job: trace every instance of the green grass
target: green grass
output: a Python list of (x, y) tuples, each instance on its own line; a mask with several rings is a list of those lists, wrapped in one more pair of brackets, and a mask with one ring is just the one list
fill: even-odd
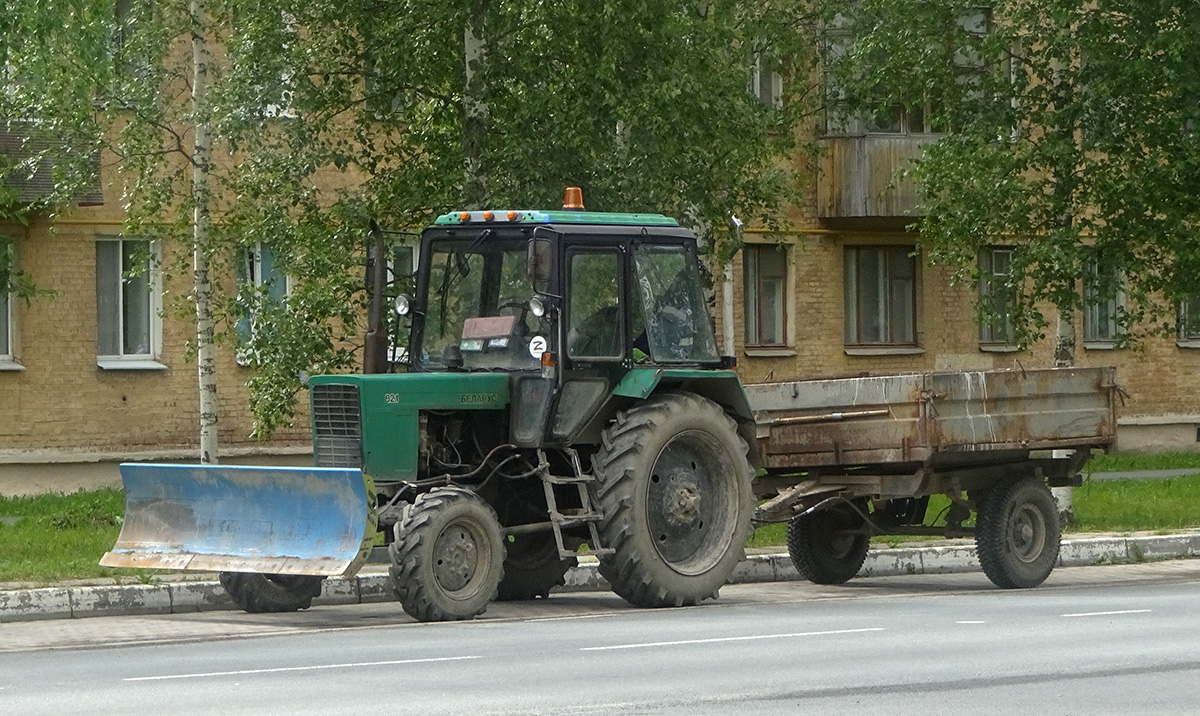
[[(1075, 522), (1066, 528), (1067, 532), (1108, 532), (1163, 531), (1200, 527), (1200, 474), (1174, 478), (1137, 480), (1087, 481), (1073, 492)], [(776, 524), (758, 528), (747, 544), (751, 547), (784, 546), (786, 542), (784, 525)], [(936, 495), (931, 498), (927, 519), (940, 514), (947, 504), (946, 498)], [(875, 538), (876, 542), (892, 545), (905, 541), (928, 539), (923, 537), (884, 536)], [(1116, 470), (1139, 469), (1171, 469), (1190, 466), (1166, 462), (1171, 468), (1124, 467), (1112, 468)], [(1193, 463), (1200, 465), (1200, 461), (1193, 457)], [(944, 520), (938, 520), (935, 524), (944, 524)], [(1143, 464), (1131, 461), (1127, 464)]]
[(1200, 473), (1200, 453), (1190, 452), (1173, 452), (1157, 454), (1148, 454), (1132, 452), (1122, 452), (1120, 453), (1098, 455), (1086, 464), (1083, 471), (1086, 475), (1095, 472), (1119, 472), (1141, 470), (1187, 469), (1194, 468)]
[(140, 579), (147, 578), (144, 570), (102, 568), (96, 563), (104, 553), (113, 546), (120, 531), (120, 522), (124, 509), (124, 498), (121, 490), (111, 488), (94, 491), (82, 491), (69, 495), (44, 495), (8, 498), (0, 497), (0, 582), (15, 581), (42, 583), (66, 579), (131, 576)]
[[(153, 578), (154, 571), (102, 568), (97, 561), (116, 542), (124, 507), (123, 493), (115, 488), (64, 495), (46, 495), (0, 499), (0, 582), (49, 583), (66, 579), (113, 577), (145, 581)], [(1076, 523), (1067, 531), (1161, 531), (1200, 527), (1200, 475), (1175, 478), (1120, 481), (1088, 482), (1074, 492)], [(1191, 455), (1130, 457), (1122, 453), (1122, 461), (1106, 464), (1102, 470), (1161, 469), (1200, 466), (1200, 458)], [(786, 545), (785, 528), (780, 523), (758, 529), (747, 544), (753, 547)], [(933, 496), (927, 519), (941, 514), (946, 505), (945, 497)], [(875, 541), (891, 545), (922, 538), (885, 536)]]

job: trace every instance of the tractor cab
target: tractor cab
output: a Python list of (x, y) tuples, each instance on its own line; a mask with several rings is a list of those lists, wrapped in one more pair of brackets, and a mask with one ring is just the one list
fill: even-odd
[(413, 316), (409, 356), (411, 371), (538, 371), (548, 376), (557, 369), (620, 373), (638, 365), (682, 365), (711, 368), (720, 364), (707, 304), (701, 288), (694, 234), (662, 215), (585, 212), (577, 193), (569, 192), (563, 211), (474, 211), (445, 214), (423, 233), (416, 299), (400, 298), (398, 311)]

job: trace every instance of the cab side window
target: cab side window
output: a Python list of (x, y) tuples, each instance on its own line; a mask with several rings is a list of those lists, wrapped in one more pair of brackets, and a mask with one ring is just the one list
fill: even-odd
[(567, 312), (568, 329), (567, 340), (568, 355), (573, 358), (623, 358), (624, 351), (619, 300), (619, 284), (620, 254), (615, 251), (580, 251), (567, 253), (570, 288)]

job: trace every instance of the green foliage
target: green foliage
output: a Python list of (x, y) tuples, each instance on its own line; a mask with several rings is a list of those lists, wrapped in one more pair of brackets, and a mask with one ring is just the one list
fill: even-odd
[(1193, 181), (1200, 166), (1200, 47), (1193, 41), (1200, 26), (1200, 4), (1178, 0), (1002, 0), (992, 3), (989, 31), (962, 19), (979, 13), (978, 3), (955, 0), (822, 0), (828, 46), (840, 50), (826, 59), (848, 110), (867, 113), (874, 107), (925, 104), (933, 127), (952, 132), (927, 150), (912, 172), (923, 189), (923, 217), (918, 223), (927, 257), (955, 267), (959, 279), (978, 281), (975, 259), (980, 248), (997, 244), (1017, 247), (1007, 288), (1016, 298), (1012, 318), (1021, 343), (1041, 339), (1049, 322), (1041, 313), (1047, 304), (1072, 312), (1084, 305), (1078, 279), (1091, 273), (1097, 301), (1125, 295), (1116, 320), (1129, 339), (1152, 333), (1171, 335), (1176, 331), (1176, 302), (1198, 298), (1195, 277), (1200, 269), (1200, 196)]
[[(210, 259), (223, 342), (233, 345), (237, 321), (248, 308), (254, 312), (252, 399), (260, 437), (288, 420), (301, 386), (299, 374), (353, 369), (364, 326), (361, 261), (370, 217), (391, 228), (412, 230), (443, 211), (480, 205), (554, 208), (567, 185), (582, 185), (589, 210), (655, 211), (679, 216), (711, 236), (709, 248), (722, 259), (737, 249), (737, 235), (724, 230), (733, 215), (777, 227), (783, 208), (798, 198), (804, 182), (786, 158), (796, 151), (800, 122), (814, 111), (811, 44), (799, 29), (811, 24), (806, 2), (698, 2), (486, 0), (378, 4), (372, 0), (209, 0), (195, 19), (183, 0), (131, 2), (126, 16), (116, 17), (111, 0), (65, 0), (53, 3), (9, 2), (3, 15), (4, 51), (19, 88), (2, 100), (0, 116), (36, 117), (43, 132), (72, 146), (105, 146), (119, 160), (129, 234), (159, 239), (177, 248), (164, 268), (168, 275), (188, 274), (193, 250)], [(284, 312), (226, 292), (244, 250), (261, 242), (269, 245), (294, 284)], [(750, 69), (761, 53), (786, 59), (787, 93), (779, 107), (768, 107), (749, 94)], [(196, 109), (190, 100), (193, 31), (208, 39), (209, 103)], [(192, 191), (193, 141), (197, 127), (207, 128), (213, 149), (208, 191)], [(211, 232), (195, 247), (191, 227), (196, 211), (213, 216)], [(194, 315), (195, 290), (167, 301), (176, 316)], [(64, 181), (87, 176), (87, 167), (63, 153)]]

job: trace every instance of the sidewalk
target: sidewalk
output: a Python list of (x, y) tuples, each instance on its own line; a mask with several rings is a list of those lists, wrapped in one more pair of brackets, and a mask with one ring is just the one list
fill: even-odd
[[(0, 622), (104, 616), (183, 613), (235, 608), (216, 579), (216, 574), (157, 574), (150, 583), (116, 583), (112, 580), (94, 580), (46, 586), (0, 583)], [(1057, 567), (1131, 563), (1200, 556), (1200, 529), (1164, 535), (1148, 533), (1122, 534), (1070, 534), (1063, 540)], [(858, 577), (970, 572), (980, 570), (972, 539), (915, 543), (911, 546), (872, 549)], [(323, 592), (314, 605), (350, 604), (393, 600), (385, 565), (369, 564), (354, 578), (332, 578), (325, 580)], [(730, 582), (739, 583), (792, 581), (800, 579), (787, 554), (775, 548), (751, 551), (746, 560), (739, 564)], [(598, 573), (596, 559), (582, 556), (580, 565), (567, 573), (565, 586), (558, 591), (608, 590), (608, 586)]]

